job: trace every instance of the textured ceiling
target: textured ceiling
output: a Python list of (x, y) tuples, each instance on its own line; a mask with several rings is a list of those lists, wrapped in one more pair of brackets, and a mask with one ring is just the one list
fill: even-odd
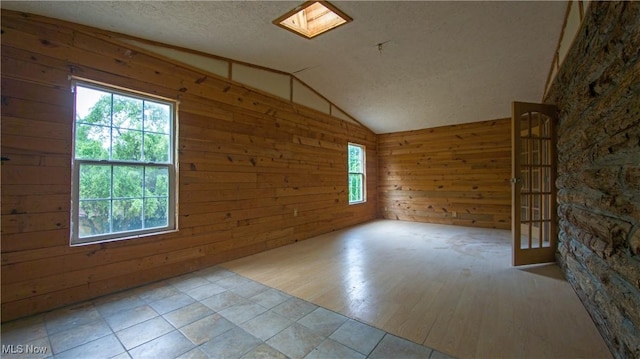
[(122, 1), (22, 2), (2, 1), (1, 8), (39, 14), (196, 50), (292, 73), (375, 132), (386, 133), (509, 117), (511, 100), (537, 102), (541, 100), (547, 76), (563, 23), (566, 1), (520, 2), (342, 1), (331, 2), (352, 17), (354, 21), (312, 40), (305, 39), (273, 25), (271, 21), (302, 2), (232, 1)]

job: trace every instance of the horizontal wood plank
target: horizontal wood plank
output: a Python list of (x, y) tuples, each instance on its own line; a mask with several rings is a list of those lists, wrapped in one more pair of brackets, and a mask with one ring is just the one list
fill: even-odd
[(449, 224), (507, 229), (510, 225), (510, 192), (511, 160), (510, 119), (505, 119), (422, 130), (378, 135), (378, 157), (380, 174), (378, 183), (379, 211), (382, 218), (445, 224)]
[[(367, 182), (374, 189), (377, 184), (377, 136), (367, 129), (207, 73), (120, 42), (99, 30), (55, 20), (3, 10), (2, 17), (3, 40), (2, 47), (3, 127), (1, 148), (4, 158), (2, 176), (2, 320), (8, 320), (175, 275), (297, 241), (375, 218), (377, 205), (375, 192), (365, 205), (349, 206), (347, 199), (347, 165), (346, 144), (350, 141), (366, 144), (368, 158), (372, 164)], [(70, 75), (164, 97), (179, 100), (178, 111), (178, 219), (179, 231), (136, 239), (75, 247), (69, 247), (73, 105)]]

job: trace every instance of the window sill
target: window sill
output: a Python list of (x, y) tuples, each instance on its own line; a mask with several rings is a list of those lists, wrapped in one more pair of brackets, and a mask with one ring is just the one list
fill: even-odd
[(75, 243), (70, 243), (70, 247), (76, 247), (92, 245), (97, 244), (102, 244), (112, 242), (128, 240), (153, 236), (162, 235), (178, 232), (178, 229), (166, 229), (161, 231), (137, 234), (133, 234), (126, 236), (114, 238), (108, 238), (89, 241), (83, 242), (79, 241)]
[(368, 201), (364, 200), (363, 201), (359, 201), (349, 202), (349, 205), (353, 205), (364, 204)]

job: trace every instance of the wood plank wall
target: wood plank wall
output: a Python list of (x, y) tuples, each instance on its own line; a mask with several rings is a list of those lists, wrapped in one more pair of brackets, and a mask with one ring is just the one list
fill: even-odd
[(378, 135), (379, 172), (378, 191), (380, 217), (384, 218), (423, 222), (506, 229), (510, 228), (511, 205), (509, 180), (511, 176), (511, 153), (510, 118), (421, 130)]
[[(287, 244), (375, 218), (377, 213), (376, 191), (370, 191), (367, 204), (348, 206), (346, 144), (350, 141), (367, 146), (369, 188), (377, 188), (377, 154), (375, 134), (365, 128), (303, 107), (114, 41), (99, 30), (55, 20), (2, 10), (2, 158), (2, 249), (2, 321), (8, 320), (168, 277)], [(69, 230), (73, 103), (69, 77), (73, 75), (179, 100), (179, 232), (139, 239), (76, 247), (69, 247)]]

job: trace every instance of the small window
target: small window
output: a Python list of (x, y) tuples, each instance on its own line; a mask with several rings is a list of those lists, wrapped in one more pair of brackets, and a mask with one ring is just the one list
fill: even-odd
[(149, 96), (128, 92), (90, 83), (76, 82), (74, 88), (75, 97), (72, 196), (71, 245), (125, 239), (176, 229), (176, 189), (175, 126), (175, 103)]
[(365, 193), (366, 194), (365, 188), (366, 184), (365, 179), (365, 147), (360, 145), (348, 143), (348, 165), (349, 177), (348, 181), (349, 193), (349, 204), (361, 203), (366, 201)]

